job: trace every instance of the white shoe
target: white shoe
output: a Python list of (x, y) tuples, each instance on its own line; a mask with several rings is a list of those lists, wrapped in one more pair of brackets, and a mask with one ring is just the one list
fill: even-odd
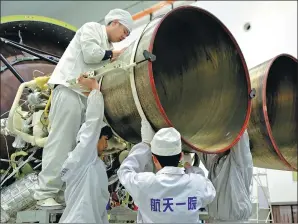
[(54, 210), (63, 209), (63, 206), (55, 201), (53, 198), (50, 198), (46, 199), (37, 201), (37, 208), (44, 210), (44, 209), (49, 210)]

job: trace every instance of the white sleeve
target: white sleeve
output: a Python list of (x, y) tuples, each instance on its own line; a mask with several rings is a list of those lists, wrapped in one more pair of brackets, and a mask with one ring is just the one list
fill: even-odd
[(244, 185), (246, 188), (248, 193), (250, 191), (250, 187), (252, 183), (253, 173), (253, 162), (252, 155), (250, 150), (249, 137), (247, 131), (247, 129), (241, 137), (238, 143), (233, 147), (232, 148), (230, 152), (231, 162), (242, 175), (241, 175), (243, 179)]
[(230, 152), (230, 155), (234, 162), (240, 167), (252, 167), (253, 165), (252, 155), (250, 150), (249, 137), (247, 131), (248, 130), (245, 130), (238, 143), (233, 147), (232, 148)]
[(117, 172), (119, 179), (121, 183), (132, 197), (133, 197), (137, 204), (138, 198), (138, 193), (142, 187), (143, 184), (148, 183), (148, 178), (147, 180), (148, 175), (155, 175), (152, 173), (142, 173), (145, 169), (146, 164), (151, 160), (151, 156), (152, 156), (150, 148), (147, 144), (143, 143), (140, 143), (136, 145), (131, 149), (131, 153), (128, 156), (122, 163), (120, 167)]
[(213, 168), (212, 167), (218, 156), (217, 154), (210, 154), (199, 152), (197, 152), (197, 154), (200, 160), (208, 171), (209, 171)]
[(104, 214), (102, 217), (102, 223), (105, 224), (109, 224), (108, 214), (106, 210), (105, 209)]
[(200, 206), (205, 207), (213, 201), (216, 195), (216, 191), (212, 183), (205, 175), (204, 171), (199, 167), (197, 167), (191, 166), (190, 168), (186, 168), (185, 171), (188, 174), (192, 173), (193, 175), (194, 173), (197, 183), (198, 189), (198, 193), (201, 197), (200, 196), (202, 205)]
[[(100, 63), (102, 60), (105, 54), (105, 49), (102, 48), (101, 44), (103, 40), (95, 37), (99, 35), (97, 26), (101, 26), (100, 25), (93, 22), (92, 22), (84, 24), (80, 29), (81, 29), (80, 43), (84, 61), (87, 64), (93, 64)], [(103, 34), (100, 34), (101, 38), (104, 38)]]
[(102, 93), (98, 90), (92, 90), (88, 96), (86, 114), (86, 121), (81, 127), (79, 131), (79, 141), (74, 150), (68, 154), (69, 156), (65, 163), (63, 167), (72, 172), (76, 169), (92, 163), (97, 160), (98, 154), (97, 149), (97, 145), (103, 124), (104, 108), (104, 103)]
[(189, 174), (190, 173), (199, 174), (203, 176), (204, 178), (205, 176), (205, 174), (203, 170), (199, 167), (192, 166), (190, 167), (185, 169), (185, 173)]
[[(202, 197), (201, 196), (202, 207), (205, 207), (213, 201), (216, 195), (216, 191), (214, 186), (211, 181), (207, 178), (204, 177), (200, 175), (197, 179), (199, 182), (198, 184), (205, 188), (199, 190), (201, 191), (199, 192)], [(199, 175), (198, 173), (197, 175)]]

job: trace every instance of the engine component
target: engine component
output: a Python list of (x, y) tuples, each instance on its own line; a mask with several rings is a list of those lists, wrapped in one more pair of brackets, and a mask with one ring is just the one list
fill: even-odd
[(1, 221), (2, 223), (2, 219), (7, 221), (7, 216), (12, 217), (16, 215), (18, 211), (21, 211), (31, 206), (35, 203), (35, 201), (31, 193), (31, 191), (35, 189), (38, 185), (37, 184), (37, 174), (35, 173), (31, 173), (26, 176), (22, 179), (17, 181), (5, 188), (1, 190), (1, 208), (4, 212), (3, 214), (1, 211)]
[(47, 136), (48, 134), (47, 130), (47, 126), (43, 124), (42, 125), (41, 119), (42, 115), (44, 112), (44, 110), (39, 110), (39, 111), (34, 113), (33, 116), (32, 124), (33, 128), (33, 136), (40, 137), (42, 138)]
[(252, 105), (253, 107), (248, 129), (250, 138), (253, 158), (254, 162), (254, 166), (272, 169), (289, 170), (297, 170), (297, 143), (298, 139), (297, 135), (298, 131), (298, 90), (297, 59), (287, 54), (281, 54), (255, 67), (250, 70), (250, 75), (252, 86), (257, 91), (257, 95)]
[[(7, 125), (7, 127), (9, 131), (17, 136), (21, 137), (22, 139), (23, 140), (29, 143), (33, 146), (37, 145), (38, 146), (43, 147), (48, 137), (44, 137), (36, 136), (28, 134), (28, 132), (24, 131), (24, 127), (26, 128), (25, 124), (21, 129), (16, 127), (18, 126), (16, 124), (15, 126), (16, 121), (19, 116), (16, 112), (19, 106), (19, 102), (23, 92), (26, 87), (30, 87), (32, 88), (36, 87), (37, 80), (38, 78), (35, 79), (29, 82), (25, 82), (21, 84), (18, 90), (9, 114)], [(29, 117), (30, 120), (26, 119), (24, 123), (28, 125), (29, 120), (31, 123), (32, 119), (32, 116)], [(24, 115), (20, 117), (24, 118)], [(37, 129), (38, 136), (40, 133), (39, 134)]]
[(28, 99), (29, 104), (33, 105), (37, 105), (41, 103), (40, 92), (34, 91), (36, 92), (32, 93), (27, 96), (27, 101)]
[(7, 125), (7, 118), (2, 119), (0, 120), (1, 124), (1, 134), (6, 136), (7, 135), (11, 134), (10, 133), (6, 127)]
[[(246, 127), (250, 114), (252, 93), (247, 68), (240, 49), (232, 35), (218, 19), (208, 12), (197, 7), (185, 6), (173, 10), (162, 18), (156, 18), (147, 24), (139, 38), (119, 57), (118, 61), (127, 64), (143, 61), (144, 57), (143, 52), (146, 50), (156, 56), (156, 60), (139, 64), (129, 70), (130, 76), (121, 69), (108, 75), (103, 78), (101, 87), (105, 101), (105, 115), (108, 122), (119, 136), (131, 143), (136, 143), (140, 141), (140, 117), (132, 93), (131, 77), (135, 78), (136, 91), (143, 111), (155, 130), (164, 127), (173, 126), (182, 133), (184, 143), (183, 147), (185, 151), (197, 150), (212, 153), (222, 152), (228, 149), (237, 142)], [(11, 40), (18, 41), (20, 29), (22, 34), (22, 40), (25, 44), (38, 48), (43, 55), (61, 55), (74, 34), (73, 30), (53, 24), (25, 19), (27, 21), (15, 21), (0, 23), (0, 36)], [(13, 64), (25, 81), (31, 80), (33, 73), (38, 69), (42, 75), (53, 72), (54, 66), (34, 56), (30, 57), (21, 50), (0, 43), (1, 52), (10, 64)], [(1, 66), (1, 113), (5, 112), (10, 108), (18, 86), (18, 81), (7, 68), (7, 66)], [(253, 147), (253, 155), (256, 166), (264, 167), (264, 160), (257, 158), (273, 152), (265, 149), (262, 154), (255, 153), (257, 147)], [(36, 112), (46, 109), (43, 100), (39, 105), (30, 107)], [(274, 169), (280, 158), (279, 155), (277, 160), (267, 161), (267, 165)], [(1, 155), (6, 154), (5, 147), (1, 137)], [(41, 124), (47, 125), (44, 113), (40, 118)], [(34, 132), (43, 137), (41, 125)], [(39, 89), (44, 90), (44, 81), (40, 85), (36, 82)], [(49, 92), (40, 94), (48, 100)], [(31, 105), (41, 99), (28, 100)], [(288, 161), (295, 157), (288, 156), (283, 155)], [(252, 145), (258, 144), (256, 140), (252, 138)], [(26, 142), (35, 143), (30, 137)], [(264, 127), (264, 122), (259, 122), (260, 126)], [(279, 170), (284, 165), (277, 165)], [(34, 116), (31, 110), (29, 114)]]
[[(70, 25), (57, 20), (44, 17), (42, 17), (26, 15), (27, 16), (19, 16), (15, 17), (11, 16), (1, 18), (0, 31), (0, 37), (2, 37), (14, 41), (15, 44), (21, 42), (29, 47), (29, 49), (34, 50), (38, 49), (38, 53), (42, 54), (43, 56), (56, 57), (56, 58), (61, 56), (75, 33), (76, 29)], [(0, 45), (1, 53), (11, 65), (15, 68), (25, 81), (30, 81), (36, 70), (41, 71), (36, 76), (45, 75), (50, 74), (56, 66), (46, 61), (34, 56), (30, 56), (30, 57), (21, 50), (13, 47), (0, 41)], [(6, 66), (1, 66), (1, 114), (10, 110), (12, 104), (19, 86), (20, 82)], [(1, 157), (6, 157), (6, 147), (4, 138), (1, 134), (1, 148)], [(8, 151), (12, 154), (16, 150), (11, 146), (15, 138), (11, 136), (7, 136), (7, 140), (9, 147)], [(0, 168), (4, 170), (7, 164), (1, 163)], [(20, 41), (20, 32), (21, 32), (22, 40)], [(46, 22), (47, 19), (50, 22)], [(21, 98), (25, 100), (27, 98)]]
[[(182, 135), (185, 150), (197, 150), (214, 153), (228, 150), (237, 142), (247, 126), (251, 110), (250, 83), (247, 67), (241, 51), (232, 35), (218, 19), (208, 12), (197, 7), (185, 6), (173, 10), (162, 18), (156, 18), (145, 27), (139, 39), (129, 46), (117, 60), (129, 64), (135, 61), (139, 62), (144, 59), (143, 51), (146, 50), (156, 56), (156, 60), (152, 62), (143, 62), (130, 69), (134, 76), (137, 94), (144, 112), (147, 118), (155, 130), (173, 125)], [(105, 103), (105, 115), (109, 124), (120, 137), (131, 143), (137, 143), (141, 141), (140, 134), (140, 128), (141, 120), (133, 98), (130, 77), (120, 70), (115, 71), (103, 78), (101, 85)]]

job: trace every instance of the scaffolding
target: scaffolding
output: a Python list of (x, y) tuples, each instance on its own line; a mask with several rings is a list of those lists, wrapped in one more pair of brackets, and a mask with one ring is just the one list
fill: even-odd
[(256, 183), (253, 187), (253, 191), (257, 192), (256, 193), (256, 194), (251, 193), (251, 198), (253, 206), (253, 213), (250, 219), (249, 220), (250, 222), (259, 223), (274, 223), (272, 209), (269, 190), (267, 173), (267, 169), (254, 168), (254, 172), (253, 177), (254, 183)]

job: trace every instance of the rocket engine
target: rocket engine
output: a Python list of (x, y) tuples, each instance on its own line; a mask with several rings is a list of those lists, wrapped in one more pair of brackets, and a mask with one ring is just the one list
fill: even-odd
[[(145, 115), (155, 131), (165, 127), (173, 126), (181, 133), (184, 152), (193, 152), (218, 153), (228, 150), (237, 143), (247, 127), (251, 140), (251, 148), (255, 166), (259, 167), (284, 170), (297, 170), (297, 115), (297, 60), (289, 55), (280, 55), (248, 71), (244, 57), (234, 37), (222, 22), (206, 10), (192, 6), (182, 6), (174, 9), (162, 17), (155, 18), (143, 27), (129, 46), (116, 61), (93, 71), (95, 77), (104, 75), (100, 82), (105, 104), (105, 119), (117, 136), (111, 140), (109, 149), (103, 156), (107, 169), (111, 194), (111, 206), (127, 201), (129, 197), (119, 183), (116, 172), (130, 147), (141, 141), (140, 132), (141, 117)], [(50, 109), (51, 91), (47, 85), (49, 77), (75, 33), (71, 26), (52, 19), (47, 22), (37, 19), (32, 15), (16, 21), (5, 20), (0, 24), (1, 76), (1, 187), (9, 188), (13, 182), (20, 181), (29, 174), (38, 172), (41, 167), (41, 153), (47, 138), (49, 127), (48, 116)], [(2, 209), (6, 214), (13, 215), (14, 208)], [(118, 200), (115, 204), (114, 197)]]

